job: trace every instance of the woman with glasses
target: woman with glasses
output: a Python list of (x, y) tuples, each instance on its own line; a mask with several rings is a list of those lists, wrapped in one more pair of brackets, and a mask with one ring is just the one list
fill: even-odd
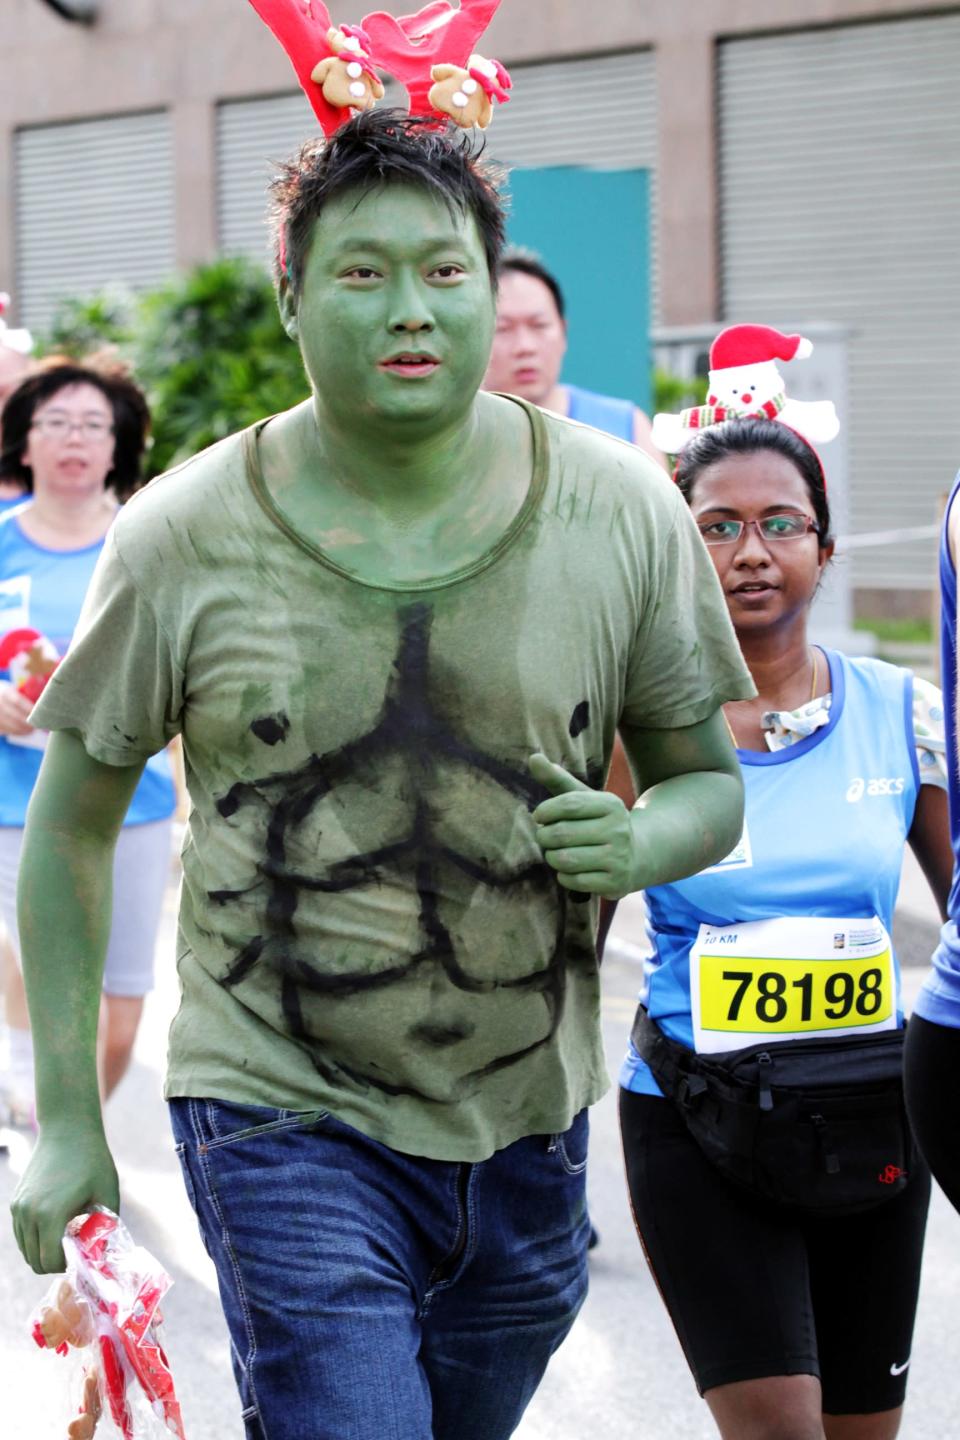
[[(17, 950), (16, 881), (26, 810), (43, 755), (45, 735), (31, 726), (29, 718), (37, 691), (71, 641), (91, 575), (120, 504), (137, 486), (149, 428), (149, 410), (140, 390), (118, 367), (46, 362), (11, 393), (4, 408), (0, 480), (21, 483), (26, 493), (22, 505), (0, 516), (0, 806), (0, 913)], [(135, 793), (118, 847), (114, 878), (113, 925), (105, 968), (100, 1055), (102, 1090), (109, 1096), (128, 1067), (146, 992), (152, 987), (153, 955), (169, 861), (175, 794), (170, 763), (164, 753), (151, 760)], [(0, 1121), (31, 1127), (33, 1104), (32, 1046), (19, 975), (7, 988), (8, 1070), (0, 1079)]]
[[(815, 450), (786, 424), (767, 418), (733, 418), (698, 432), (681, 454), (675, 475), (715, 564), (758, 695), (723, 707), (746, 781), (745, 828), (736, 851), (709, 871), (646, 893), (653, 952), (636, 1036), (667, 1037), (692, 1064), (750, 1046), (815, 1037), (846, 1050), (841, 1068), (850, 1075), (862, 1036), (902, 1027), (899, 973), (889, 940), (905, 842), (915, 851), (942, 910), (950, 883), (941, 699), (935, 688), (879, 660), (852, 659), (810, 642), (808, 611), (834, 549), (824, 474)], [(632, 1043), (621, 1076), (621, 1119), (629, 1186), (638, 1234), (701, 1393), (726, 1440), (892, 1440), (899, 1428), (908, 1370), (930, 1178), (919, 1162), (895, 1196), (854, 1214), (809, 1213), (762, 1197), (726, 1178), (688, 1131), (682, 1107), (688, 1091), (669, 1099)], [(849, 949), (869, 939), (870, 963), (855, 962)], [(730, 962), (721, 944), (740, 944)]]

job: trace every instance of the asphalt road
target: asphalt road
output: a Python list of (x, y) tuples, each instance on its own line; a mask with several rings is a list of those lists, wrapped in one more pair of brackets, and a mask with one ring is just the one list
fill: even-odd
[[(591, 1260), (591, 1293), (571, 1336), (556, 1357), (517, 1434), (517, 1440), (580, 1440), (584, 1436), (630, 1436), (630, 1440), (709, 1440), (716, 1434), (687, 1374), (671, 1327), (645, 1268), (628, 1216), (612, 1092), (594, 1110), (590, 1178), (590, 1209), (602, 1239)], [(176, 1281), (166, 1304), (168, 1348), (183, 1407), (188, 1440), (243, 1440), (213, 1275), (181, 1187), (160, 1093), (167, 1023), (176, 1003), (172, 961), (161, 961), (159, 988), (149, 1002), (133, 1069), (109, 1107), (109, 1131), (121, 1172), (125, 1218), (137, 1240), (160, 1257)], [(4, 1440), (57, 1440), (66, 1433), (66, 1362), (33, 1346), (27, 1320), (46, 1285), (22, 1265), (4, 1216), (25, 1153), (15, 1147), (0, 1163), (0, 1433)], [(940, 1440), (959, 1433), (960, 1381), (954, 1343), (960, 1286), (960, 1221), (938, 1193), (932, 1211), (903, 1440)], [(630, 1025), (638, 981), (637, 943), (641, 940), (640, 910), (636, 903), (623, 907), (616, 931), (621, 946), (605, 962), (603, 1022), (611, 1074), (615, 1074)], [(936, 931), (935, 916), (914, 871), (909, 870), (898, 925), (898, 943), (905, 960), (918, 966), (929, 954)], [(159, 954), (172, 957), (173, 893), (172, 886)], [(905, 972), (908, 997), (916, 993), (923, 971), (914, 967)]]

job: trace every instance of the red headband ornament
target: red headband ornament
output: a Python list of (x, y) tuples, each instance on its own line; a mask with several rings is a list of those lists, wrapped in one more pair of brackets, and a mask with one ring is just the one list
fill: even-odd
[(285, 50), (325, 134), (330, 136), (357, 110), (370, 109), (385, 93), (377, 71), (386, 71), (403, 84), (408, 94), (411, 113), (447, 117), (463, 128), (486, 128), (492, 117), (494, 101), (506, 104), (512, 84), (504, 66), (473, 51), (502, 0), (461, 0), (457, 9), (447, 0), (435, 0), (413, 15), (397, 18), (381, 10), (365, 17), (360, 26), (333, 27), (327, 7), (319, 0), (249, 0)]
[(497, 61), (489, 61), (474, 53), (469, 59), (467, 68), (449, 64), (434, 65), (431, 71), (433, 83), (427, 94), (428, 105), (434, 112), (446, 115), (463, 128), (476, 127), (485, 131), (493, 116), (493, 102), (506, 103), (510, 98), (508, 91), (513, 86), (508, 71)]
[(319, 61), (312, 70), (310, 78), (315, 86), (319, 86), (324, 100), (344, 117), (352, 110), (370, 110), (384, 94), (384, 88), (371, 59), (369, 38), (361, 27), (344, 26), (339, 29), (332, 27), (327, 31), (326, 40), (332, 53)]

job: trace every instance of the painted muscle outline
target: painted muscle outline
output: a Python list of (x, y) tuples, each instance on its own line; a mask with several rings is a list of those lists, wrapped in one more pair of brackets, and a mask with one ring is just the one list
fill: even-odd
[[(510, 988), (542, 993), (548, 1017), (548, 1031), (524, 1049), (495, 1058), (463, 1077), (464, 1083), (512, 1066), (551, 1040), (562, 1018), (568, 962), (567, 907), (574, 897), (561, 888), (547, 863), (535, 860), (515, 870), (498, 870), (484, 859), (473, 859), (436, 840), (431, 798), (441, 792), (435, 773), (439, 762), (459, 764), (488, 776), (497, 787), (532, 811), (549, 793), (530, 774), (470, 745), (457, 736), (431, 697), (429, 650), (434, 611), (419, 601), (398, 611), (399, 641), (378, 720), (367, 733), (324, 755), (313, 755), (297, 770), (274, 773), (256, 781), (236, 784), (218, 803), (218, 811), (227, 820), (246, 804), (266, 804), (269, 808), (265, 853), (256, 881), (248, 888), (210, 891), (211, 901), (227, 906), (266, 886), (265, 932), (248, 941), (221, 980), (231, 990), (265, 962), (281, 976), (281, 1005), (290, 1034), (306, 1047), (318, 1072), (334, 1083), (338, 1072), (358, 1085), (373, 1085), (389, 1094), (422, 1094), (417, 1091), (324, 1059), (312, 1042), (301, 1004), (301, 994), (343, 997), (388, 988), (426, 964), (438, 964), (457, 990), (477, 995)], [(420, 947), (414, 954), (378, 971), (326, 972), (296, 951), (296, 914), (302, 892), (340, 894), (381, 877), (389, 868), (410, 866), (419, 900)], [(501, 890), (524, 886), (554, 897), (557, 909), (554, 945), (547, 966), (515, 979), (477, 979), (458, 960), (453, 936), (439, 913), (436, 877), (442, 866), (453, 866), (479, 885)], [(288, 838), (338, 784), (375, 769), (379, 761), (401, 755), (415, 800), (409, 833), (400, 840), (332, 864), (325, 873), (310, 875), (287, 866)], [(420, 1025), (417, 1038), (439, 1048), (465, 1038), (455, 1030), (442, 1034)]]

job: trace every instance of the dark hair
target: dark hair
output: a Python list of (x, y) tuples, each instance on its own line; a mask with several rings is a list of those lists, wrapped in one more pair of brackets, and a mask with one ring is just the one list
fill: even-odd
[(406, 183), (437, 193), (452, 209), (472, 214), (481, 237), (491, 278), (496, 276), (505, 237), (505, 220), (495, 167), (481, 163), (478, 144), (457, 128), (388, 108), (359, 113), (327, 139), (320, 137), (308, 141), (294, 157), (282, 166), (271, 187), (276, 273), (298, 291), (315, 222), (330, 201), (350, 190)]
[(677, 461), (675, 481), (689, 505), (698, 476), (706, 468), (731, 456), (766, 451), (777, 453), (793, 463), (805, 483), (814, 512), (821, 547), (831, 540), (831, 519), (822, 464), (815, 450), (795, 430), (780, 422), (766, 419), (740, 418), (725, 421), (700, 432), (684, 447)]
[(534, 252), (521, 247), (509, 247), (503, 254), (500, 264), (500, 275), (510, 272), (518, 272), (539, 280), (551, 293), (561, 320), (565, 320), (566, 310), (564, 296), (558, 280), (547, 269), (539, 256)]
[(106, 486), (113, 489), (121, 500), (128, 498), (140, 483), (140, 467), (150, 428), (150, 413), (144, 394), (116, 361), (91, 359), (79, 363), (58, 356), (47, 359), (9, 395), (2, 413), (2, 450), (0, 454), (0, 479), (14, 479), (33, 491), (32, 469), (23, 463), (22, 457), (37, 408), (67, 387), (83, 384), (91, 385), (102, 393), (110, 405), (115, 423), (113, 466), (106, 478)]

